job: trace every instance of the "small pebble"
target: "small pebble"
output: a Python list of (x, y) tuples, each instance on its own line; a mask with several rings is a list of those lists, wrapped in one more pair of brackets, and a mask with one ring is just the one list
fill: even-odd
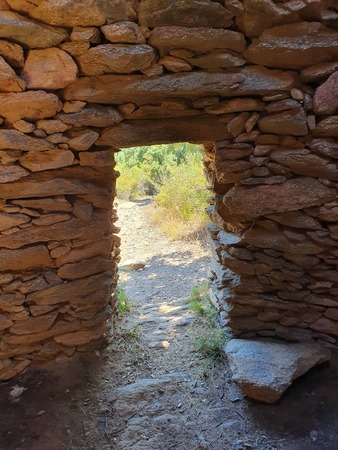
[(310, 436), (313, 442), (316, 442), (318, 438), (318, 432), (317, 430), (313, 430), (310, 432)]

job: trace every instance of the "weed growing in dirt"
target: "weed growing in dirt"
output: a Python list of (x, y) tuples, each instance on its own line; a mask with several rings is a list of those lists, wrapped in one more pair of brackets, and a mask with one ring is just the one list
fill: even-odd
[(209, 330), (202, 336), (198, 338), (196, 343), (198, 350), (202, 356), (210, 357), (215, 359), (219, 359), (223, 358), (223, 348), (225, 344), (225, 337), (223, 329), (219, 327)]
[(117, 297), (117, 310), (120, 315), (123, 315), (131, 310), (131, 305), (127, 298), (127, 296), (124, 288), (120, 286), (119, 291)]
[(215, 322), (216, 313), (217, 313), (216, 309), (210, 300), (209, 291), (209, 283), (205, 280), (200, 286), (194, 287), (190, 296), (189, 301), (189, 308), (195, 312), (201, 315), (205, 316), (206, 319), (211, 322)]
[(224, 329), (217, 324), (217, 310), (211, 302), (209, 294), (209, 285), (207, 281), (196, 287), (195, 287), (190, 295), (189, 304), (190, 308), (199, 315), (199, 336), (196, 340), (196, 349), (202, 356), (214, 359), (221, 359), (223, 356), (223, 346), (224, 348), (226, 338)]
[(138, 325), (130, 329), (125, 331), (126, 335), (133, 338), (139, 337), (140, 331), (140, 326)]

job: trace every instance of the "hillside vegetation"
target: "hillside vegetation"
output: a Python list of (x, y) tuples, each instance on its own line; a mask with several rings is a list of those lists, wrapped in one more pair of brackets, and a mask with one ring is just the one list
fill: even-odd
[(207, 220), (205, 210), (208, 193), (202, 167), (200, 147), (189, 143), (181, 143), (177, 144), (160, 145), (145, 147), (138, 147), (125, 149), (118, 153), (116, 158), (117, 168), (121, 174), (117, 186), (117, 194), (119, 199), (133, 200), (148, 196), (152, 197), (156, 206), (152, 219), (161, 226), (162, 230), (173, 239), (196, 237), (201, 233)]

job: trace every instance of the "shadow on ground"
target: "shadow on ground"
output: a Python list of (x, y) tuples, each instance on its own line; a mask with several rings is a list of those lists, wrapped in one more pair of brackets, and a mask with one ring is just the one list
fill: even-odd
[[(102, 382), (102, 373), (105, 373), (105, 359), (95, 356), (83, 355), (68, 363), (67, 368), (62, 364), (49, 364), (34, 371), (30, 371), (14, 380), (2, 383), (0, 389), (0, 450), (23, 450), (100, 449), (104, 447), (87, 446), (86, 441), (92, 431), (87, 427), (93, 418), (89, 417), (93, 412), (93, 388)], [(248, 442), (253, 426), (260, 437), (258, 445), (250, 447), (260, 450), (272, 449), (295, 450), (338, 450), (338, 358), (336, 353), (331, 362), (311, 371), (296, 382), (277, 405), (264, 405), (239, 398), (233, 398), (231, 404), (225, 399), (224, 403), (236, 413), (237, 421), (246, 423)], [(219, 410), (214, 416), (215, 427), (219, 427), (231, 411)], [(100, 420), (104, 412), (94, 408), (94, 419), (103, 436), (105, 431)], [(15, 385), (26, 388), (16, 402), (12, 400), (10, 394)], [(225, 376), (224, 383), (219, 386), (220, 399), (229, 386), (229, 381)], [(222, 447), (226, 450), (236, 449), (232, 447)]]

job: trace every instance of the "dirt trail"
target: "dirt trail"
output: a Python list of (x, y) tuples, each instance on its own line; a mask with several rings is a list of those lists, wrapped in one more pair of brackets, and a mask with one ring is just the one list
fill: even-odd
[[(0, 386), (0, 450), (193, 450), (338, 450), (338, 365), (336, 357), (330, 365), (317, 368), (297, 382), (277, 405), (261, 405), (245, 399), (230, 378), (225, 362), (204, 358), (196, 351), (195, 340), (202, 331), (199, 319), (186, 305), (191, 289), (207, 278), (209, 253), (197, 243), (172, 243), (149, 223), (150, 206), (147, 201), (132, 202), (120, 202), (118, 206), (122, 231), (121, 285), (125, 290), (132, 309), (114, 325), (115, 338), (108, 347), (91, 355), (83, 354), (70, 362), (60, 361), (42, 366)], [(143, 267), (138, 270), (126, 270), (130, 263), (140, 263)]]

